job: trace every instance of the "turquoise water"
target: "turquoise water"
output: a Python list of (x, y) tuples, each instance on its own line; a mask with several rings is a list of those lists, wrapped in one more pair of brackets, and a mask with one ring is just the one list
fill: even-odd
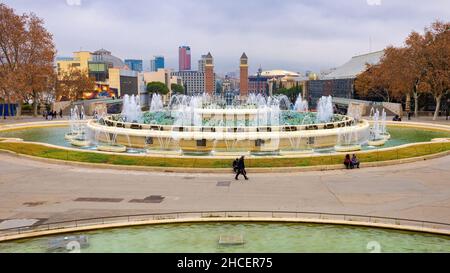
[[(34, 128), (19, 130), (0, 132), (0, 137), (22, 138), (26, 141), (49, 143), (50, 144), (67, 147), (73, 147), (64, 138), (65, 134), (69, 132), (69, 127), (46, 127), (44, 128)], [(419, 142), (427, 142), (435, 138), (450, 138), (450, 133), (436, 131), (432, 131), (412, 128), (388, 127), (388, 130), (391, 135), (391, 139), (382, 147), (363, 147), (363, 150), (377, 149), (397, 146), (410, 143)], [(330, 153), (334, 152), (334, 149), (326, 149), (328, 150), (317, 151), (321, 153)]]
[[(370, 253), (373, 249), (368, 247), (369, 243), (379, 245), (381, 252), (396, 253), (450, 252), (450, 237), (400, 231), (359, 227), (310, 224), (246, 223), (213, 223), (209, 224), (189, 224), (161, 225), (104, 230), (75, 234), (88, 236), (90, 244), (87, 248), (83, 248), (80, 252), (95, 253), (126, 253), (130, 252), (137, 253), (198, 253), (212, 252), (225, 253), (310, 253), (339, 253), (343, 252), (362, 253)], [(20, 253), (25, 252), (38, 253), (47, 252), (48, 241), (52, 239), (71, 235), (61, 235), (52, 237), (47, 237), (3, 243), (0, 243), (0, 253)], [(220, 246), (218, 243), (220, 236), (237, 236), (243, 236), (245, 244), (237, 246)]]

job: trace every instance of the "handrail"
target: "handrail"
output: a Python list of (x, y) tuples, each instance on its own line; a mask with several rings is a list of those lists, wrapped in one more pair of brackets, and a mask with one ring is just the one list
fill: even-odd
[[(181, 211), (161, 213), (154, 213), (138, 214), (111, 216), (78, 219), (63, 221), (46, 223), (35, 225), (23, 226), (4, 229), (0, 229), (0, 235), (4, 236), (30, 233), (39, 230), (53, 230), (73, 227), (77, 227), (83, 222), (92, 222), (89, 225), (104, 224), (106, 220), (115, 220), (124, 219), (124, 223), (129, 223), (135, 221), (155, 220), (160, 219), (183, 219), (182, 215), (199, 215), (199, 218), (206, 218), (210, 217), (219, 218), (223, 218), (244, 217), (232, 214), (245, 214), (245, 217), (252, 218), (256, 218), (255, 214), (266, 214), (270, 218), (300, 218), (299, 215), (318, 215), (317, 219), (324, 220), (325, 217), (336, 216), (342, 217), (346, 221), (355, 221), (350, 218), (365, 218), (368, 220), (361, 222), (374, 223), (382, 223), (378, 221), (394, 221), (394, 224), (400, 227), (403, 226), (400, 222), (409, 222), (410, 226), (424, 228), (428, 225), (446, 226), (441, 230), (450, 230), (450, 223), (444, 223), (432, 221), (410, 219), (390, 217), (377, 216), (353, 214), (316, 212), (289, 211), (239, 210), (220, 210), (218, 211)], [(289, 217), (281, 217), (276, 214), (289, 214)], [(138, 217), (148, 217), (148, 219), (132, 220)], [(440, 228), (433, 227), (435, 230)], [(222, 216), (216, 214), (224, 214)]]

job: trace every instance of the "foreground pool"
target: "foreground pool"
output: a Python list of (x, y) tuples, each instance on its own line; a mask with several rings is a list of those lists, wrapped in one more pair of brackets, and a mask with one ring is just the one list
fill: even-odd
[[(89, 239), (89, 246), (81, 250), (81, 252), (94, 253), (114, 253), (118, 252), (149, 253), (189, 253), (193, 252), (256, 253), (266, 252), (273, 253), (296, 253), (311, 252), (315, 253), (346, 252), (366, 253), (371, 252), (379, 245), (381, 252), (404, 252), (408, 253), (437, 252), (450, 252), (450, 237), (427, 234), (370, 228), (330, 225), (309, 224), (263, 223), (212, 223), (208, 224), (182, 224), (149, 226), (104, 230), (76, 234), (72, 235), (87, 235)], [(49, 252), (48, 247), (49, 240), (70, 235), (62, 235), (10, 242), (0, 243), (0, 253), (18, 253), (27, 252), (36, 253)], [(218, 245), (220, 236), (237, 236), (243, 238), (245, 242), (243, 245), (229, 246)]]

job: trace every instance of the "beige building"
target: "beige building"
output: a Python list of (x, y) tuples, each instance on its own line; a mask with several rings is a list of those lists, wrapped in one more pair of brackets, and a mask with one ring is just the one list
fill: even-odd
[(80, 51), (78, 52), (74, 52), (74, 57), (72, 58), (66, 59), (62, 59), (57, 61), (57, 68), (58, 76), (61, 76), (64, 72), (69, 70), (72, 68), (80, 69), (81, 71), (85, 71), (87, 74), (89, 71), (89, 62), (92, 61), (92, 56), (91, 52), (87, 51)]
[(172, 93), (171, 86), (172, 84), (176, 84), (183, 85), (181, 78), (176, 76), (172, 75), (172, 71), (168, 69), (158, 69), (157, 71), (151, 72), (145, 72), (139, 73), (138, 78), (139, 83), (138, 84), (139, 93), (141, 97), (141, 101), (145, 102), (149, 100), (146, 88), (148, 83), (153, 82), (159, 82), (163, 83), (167, 86), (169, 90), (169, 94), (166, 96), (164, 96), (164, 100), (167, 101), (170, 99)]

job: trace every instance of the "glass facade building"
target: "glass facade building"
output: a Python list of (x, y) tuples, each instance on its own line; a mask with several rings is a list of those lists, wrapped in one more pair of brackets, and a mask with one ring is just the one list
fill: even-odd
[(129, 59), (124, 61), (125, 63), (129, 68), (130, 69), (134, 71), (142, 72), (143, 70), (143, 61), (141, 60), (135, 60)]
[(165, 60), (163, 56), (155, 56), (154, 59), (151, 60), (151, 71), (154, 72), (158, 71), (158, 69), (164, 69), (165, 67)]

